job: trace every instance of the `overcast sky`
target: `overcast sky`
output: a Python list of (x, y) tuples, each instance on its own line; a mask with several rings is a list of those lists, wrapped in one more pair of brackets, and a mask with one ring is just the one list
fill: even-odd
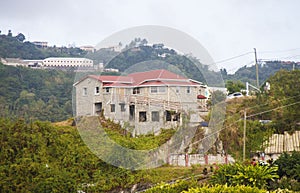
[[(5, 35), (10, 28), (15, 36), (20, 32), (24, 34), (29, 41), (48, 41), (50, 45), (65, 46), (75, 43), (76, 46), (89, 45), (95, 46), (104, 39), (116, 32), (132, 27), (146, 25), (158, 25), (170, 27), (185, 32), (200, 42), (204, 46), (216, 62), (249, 52), (253, 52), (253, 48), (257, 49), (259, 59), (279, 59), (300, 61), (300, 10), (300, 1), (294, 0), (288, 0), (284, 1), (276, 0), (213, 0), (209, 1), (193, 0), (105, 0), (87, 0), (83, 1), (67, 0), (3, 0), (0, 7), (0, 29)], [(251, 53), (227, 62), (217, 63), (218, 67), (225, 67), (228, 71), (233, 71), (242, 66), (252, 64), (254, 60), (254, 54)]]

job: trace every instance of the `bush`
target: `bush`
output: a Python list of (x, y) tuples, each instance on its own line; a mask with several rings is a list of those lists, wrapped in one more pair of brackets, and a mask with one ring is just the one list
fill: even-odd
[(275, 163), (278, 167), (278, 175), (281, 177), (285, 176), (289, 178), (297, 180), (299, 183), (300, 181), (300, 152), (294, 152), (291, 154), (283, 153), (275, 162)]
[(210, 181), (214, 184), (228, 184), (229, 186), (233, 185), (242, 185), (261, 188), (266, 188), (267, 185), (269, 181), (274, 181), (275, 178), (278, 178), (277, 171), (277, 167), (266, 166), (262, 166), (256, 165), (258, 166), (249, 165), (235, 164), (233, 165), (225, 165), (221, 166), (219, 170), (217, 170), (215, 174), (211, 177)]
[(183, 191), (183, 193), (218, 193), (222, 192), (231, 193), (266, 193), (266, 191), (265, 190), (261, 190), (255, 187), (251, 187), (242, 185), (234, 186), (220, 185), (216, 185), (211, 187), (207, 186), (200, 187), (194, 188), (192, 188), (187, 191)]
[(176, 182), (172, 184), (162, 183), (144, 192), (147, 193), (177, 193), (181, 192), (185, 190), (187, 190), (192, 187), (196, 187), (197, 184), (196, 181), (186, 181), (180, 180), (182, 181), (176, 181)]

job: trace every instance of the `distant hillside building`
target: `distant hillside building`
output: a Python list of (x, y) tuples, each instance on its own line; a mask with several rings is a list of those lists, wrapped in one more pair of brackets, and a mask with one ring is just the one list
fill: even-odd
[(173, 128), (182, 125), (183, 121), (183, 114), (189, 114), (191, 119), (195, 120), (194, 122), (201, 121), (199, 114), (202, 111), (206, 111), (206, 102), (207, 98), (203, 96), (207, 87), (200, 82), (195, 81), (162, 69), (143, 72), (132, 73), (125, 76), (100, 76), (90, 75), (75, 83), (74, 86), (76, 90), (76, 116), (97, 116), (103, 113), (105, 117), (120, 123), (129, 123), (134, 129), (134, 134), (158, 133), (161, 128)]
[(1, 62), (6, 65), (13, 66), (19, 66), (28, 67), (28, 63), (23, 60), (19, 58), (1, 58)]
[(88, 52), (95, 52), (96, 48), (95, 50), (95, 47), (91, 46), (82, 46), (79, 48)]
[(85, 58), (76, 58), (58, 57), (51, 57), (43, 60), (43, 67), (50, 68), (56, 68), (60, 67), (61, 68), (78, 67), (88, 67), (92, 68), (93, 66), (93, 60), (92, 60)]
[(30, 42), (32, 43), (38, 47), (44, 48), (48, 47), (48, 42), (42, 41), (32, 41), (34, 42)]

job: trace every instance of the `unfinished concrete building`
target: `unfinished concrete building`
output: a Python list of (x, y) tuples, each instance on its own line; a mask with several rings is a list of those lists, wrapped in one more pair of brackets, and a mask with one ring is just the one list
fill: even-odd
[(82, 79), (74, 84), (76, 92), (76, 116), (96, 116), (103, 113), (105, 117), (115, 121), (123, 125), (127, 123), (135, 134), (158, 133), (161, 128), (173, 128), (181, 125), (183, 121), (183, 113), (189, 114), (189, 118), (197, 122), (199, 117), (199, 112), (206, 111), (206, 104), (207, 96), (205, 96), (206, 90), (206, 86), (200, 82), (190, 79), (184, 77), (166, 70), (161, 69), (144, 72), (131, 73), (126, 76), (100, 76), (90, 75)]

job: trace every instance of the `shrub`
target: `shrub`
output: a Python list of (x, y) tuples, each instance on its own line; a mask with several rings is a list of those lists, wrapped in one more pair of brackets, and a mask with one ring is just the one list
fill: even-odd
[(207, 186), (199, 187), (195, 188), (191, 188), (187, 191), (183, 191), (183, 193), (219, 193), (223, 192), (230, 193), (266, 193), (266, 191), (265, 190), (261, 190), (255, 187), (251, 187), (242, 185), (233, 186), (221, 185), (216, 185), (211, 187)]
[(262, 166), (245, 165), (239, 164), (236, 164), (232, 165), (225, 165), (221, 166), (219, 170), (217, 170), (215, 174), (211, 177), (210, 181), (214, 184), (218, 184), (239, 185), (244, 185), (248, 186), (261, 188), (265, 188), (269, 181), (273, 181), (276, 178), (278, 178), (277, 171), (278, 167)]
[(162, 183), (144, 192), (147, 193), (177, 193), (181, 192), (185, 190), (187, 190), (192, 187), (196, 187), (197, 184), (196, 181), (186, 181), (182, 180), (180, 181), (176, 181), (176, 182), (172, 184)]

